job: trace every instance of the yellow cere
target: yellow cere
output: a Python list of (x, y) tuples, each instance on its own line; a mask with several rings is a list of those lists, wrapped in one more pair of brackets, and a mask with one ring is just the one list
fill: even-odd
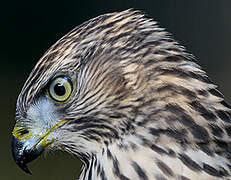
[[(24, 140), (37, 135), (32, 135), (32, 133), (25, 127), (23, 127), (18, 124), (16, 124), (13, 131), (13, 135), (19, 140)], [(49, 134), (55, 129), (59, 126), (65, 123), (66, 122), (68, 121), (66, 120), (62, 120), (60, 121), (51, 128), (41, 137), (39, 138), (42, 139), (38, 142), (41, 146), (45, 147), (53, 142), (53, 140), (47, 141), (46, 141)]]
[(13, 130), (13, 134), (18, 140), (22, 140), (30, 138), (32, 135), (32, 133), (28, 131), (28, 129), (24, 127), (22, 127), (17, 124), (16, 124)]

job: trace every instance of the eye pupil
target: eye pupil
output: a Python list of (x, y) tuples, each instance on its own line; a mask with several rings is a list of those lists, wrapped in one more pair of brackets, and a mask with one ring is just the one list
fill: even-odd
[(59, 83), (57, 83), (54, 87), (54, 91), (58, 96), (62, 96), (65, 95), (66, 91), (65, 87), (61, 84)]

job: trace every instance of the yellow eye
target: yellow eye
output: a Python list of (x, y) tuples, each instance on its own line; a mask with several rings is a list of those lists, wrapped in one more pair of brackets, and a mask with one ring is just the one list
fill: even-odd
[(52, 81), (50, 85), (48, 90), (49, 92), (50, 97), (56, 101), (61, 102), (65, 101), (69, 98), (73, 88), (72, 84), (71, 79), (65, 76), (61, 76), (63, 77), (58, 77)]

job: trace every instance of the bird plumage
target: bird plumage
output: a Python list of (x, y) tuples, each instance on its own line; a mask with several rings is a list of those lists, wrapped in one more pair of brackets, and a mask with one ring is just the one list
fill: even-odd
[[(16, 122), (21, 124), (34, 134), (46, 134), (46, 139), (50, 139), (49, 144), (45, 149), (61, 149), (77, 156), (83, 161), (83, 167), (80, 179), (108, 180), (119, 179), (123, 180), (132, 179), (155, 180), (174, 179), (184, 180), (191, 179), (211, 180), (220, 179), (230, 179), (230, 138), (231, 134), (230, 117), (230, 106), (225, 102), (222, 94), (218, 91), (216, 86), (198, 64), (193, 56), (185, 51), (184, 47), (178, 44), (164, 29), (159, 27), (155, 21), (146, 18), (141, 12), (130, 10), (102, 15), (90, 20), (75, 28), (52, 46), (39, 61), (29, 76), (18, 98), (16, 113)], [(53, 101), (47, 93), (47, 89), (53, 79), (60, 76), (68, 76), (72, 80), (73, 89), (69, 99), (62, 103)], [(48, 130), (57, 125), (62, 120), (66, 120), (63, 124), (54, 128), (47, 134)]]

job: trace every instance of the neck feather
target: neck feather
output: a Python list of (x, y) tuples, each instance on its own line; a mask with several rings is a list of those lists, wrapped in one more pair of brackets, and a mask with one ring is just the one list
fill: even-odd
[[(228, 173), (229, 169), (229, 162), (223, 157), (216, 154), (212, 156), (205, 152), (192, 147), (188, 148), (185, 146), (180, 146), (168, 137), (162, 139), (152, 136), (154, 135), (145, 136), (145, 132), (141, 135), (137, 132), (126, 137), (126, 141), (121, 139), (112, 144), (106, 146), (99, 152), (91, 156), (85, 165), (80, 176), (80, 180), (90, 179), (95, 180), (112, 180), (145, 179), (143, 180), (152, 179), (180, 179), (184, 180), (188, 178), (193, 179), (197, 178), (207, 180), (219, 179), (219, 175), (222, 174)], [(214, 179), (214, 173), (218, 173), (217, 174)]]

